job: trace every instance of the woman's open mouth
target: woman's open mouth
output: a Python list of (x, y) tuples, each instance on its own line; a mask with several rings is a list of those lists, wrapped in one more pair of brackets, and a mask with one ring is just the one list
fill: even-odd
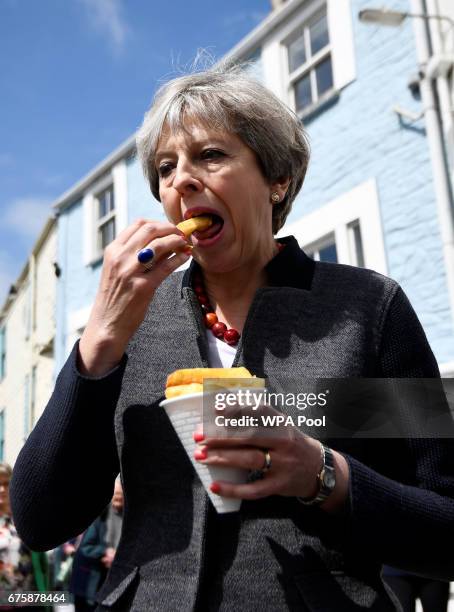
[(198, 241), (207, 239), (211, 238), (220, 232), (224, 224), (223, 220), (220, 216), (213, 214), (203, 216), (210, 216), (212, 220), (212, 225), (208, 228), (202, 231), (198, 230), (193, 233), (193, 235)]
[(203, 230), (197, 230), (192, 234), (193, 244), (195, 246), (209, 246), (212, 244), (221, 236), (224, 225), (224, 221), (222, 217), (210, 211), (197, 211), (196, 215), (190, 215), (191, 217), (204, 216), (209, 216), (212, 220), (211, 226)]

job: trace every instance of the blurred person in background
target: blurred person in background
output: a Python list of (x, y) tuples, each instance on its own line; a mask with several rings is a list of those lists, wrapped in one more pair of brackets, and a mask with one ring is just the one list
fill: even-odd
[[(16, 531), (12, 518), (10, 505), (9, 490), (12, 469), (7, 463), (0, 463), (0, 592), (4, 598), (10, 593), (18, 593), (26, 591), (47, 591), (48, 583), (47, 569), (48, 570), (47, 558), (45, 554), (32, 552), (22, 543)], [(0, 605), (0, 610), (18, 609), (23, 607), (19, 605), (10, 606), (5, 605)], [(44, 607), (34, 606), (27, 606), (27, 610), (44, 610)]]
[(88, 612), (96, 609), (95, 597), (111, 566), (121, 537), (124, 498), (121, 480), (117, 478), (112, 499), (110, 504), (105, 511), (86, 531), (75, 554), (69, 590), (75, 595), (75, 612)]

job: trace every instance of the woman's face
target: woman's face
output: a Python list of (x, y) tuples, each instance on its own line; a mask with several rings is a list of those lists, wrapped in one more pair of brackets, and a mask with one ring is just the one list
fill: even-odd
[(0, 513), (9, 513), (9, 487), (10, 479), (9, 475), (4, 474), (0, 474)]
[(235, 134), (213, 130), (195, 122), (187, 122), (185, 131), (173, 134), (165, 131), (157, 147), (156, 166), (160, 179), (160, 197), (169, 220), (175, 224), (189, 217), (209, 213), (216, 215), (214, 225), (203, 232), (195, 232), (192, 237), (195, 258), (204, 267), (214, 272), (226, 272), (253, 261), (258, 253), (266, 251), (273, 244), (272, 225), (272, 207), (270, 196), (272, 189), (262, 174), (253, 151)]

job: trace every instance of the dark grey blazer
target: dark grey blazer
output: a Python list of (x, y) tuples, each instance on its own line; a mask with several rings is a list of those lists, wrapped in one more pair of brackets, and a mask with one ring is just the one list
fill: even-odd
[[(148, 313), (120, 365), (104, 377), (93, 379), (79, 375), (76, 366), (77, 345), (59, 376), (53, 396), (16, 462), (11, 489), (11, 499), (17, 530), (32, 549), (50, 549), (85, 529), (110, 501), (115, 476), (121, 468), (126, 500), (122, 537), (113, 567), (98, 597), (99, 610), (220, 610), (385, 611), (398, 609), (383, 586), (380, 576), (381, 563), (448, 580), (453, 578), (454, 518), (452, 448), (451, 440), (333, 440), (330, 445), (344, 453), (351, 471), (350, 497), (343, 513), (333, 516), (317, 508), (302, 507), (295, 499), (277, 496), (257, 501), (243, 501), (241, 512), (217, 516), (164, 411), (159, 406), (168, 373), (178, 368), (208, 366), (205, 332), (199, 307), (190, 285), (191, 270), (172, 275), (157, 292)], [(337, 377), (438, 377), (437, 365), (416, 316), (400, 287), (390, 279), (364, 269), (312, 262), (289, 237), (286, 248), (267, 266), (270, 285), (256, 292), (234, 361), (260, 376), (304, 378)]]

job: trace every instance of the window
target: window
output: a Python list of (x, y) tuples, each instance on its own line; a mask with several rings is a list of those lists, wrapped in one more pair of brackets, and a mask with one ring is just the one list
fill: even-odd
[(337, 263), (338, 261), (337, 251), (335, 239), (334, 235), (330, 235), (320, 240), (318, 244), (307, 246), (306, 249), (306, 254), (310, 256), (313, 260), (332, 263)]
[(372, 269), (383, 274), (387, 275), (387, 266), (381, 224), (380, 209), (376, 184), (373, 178), (360, 184), (353, 189), (344, 193), (331, 201), (302, 216), (294, 222), (286, 224), (279, 234), (283, 236), (293, 234), (307, 254), (315, 260), (325, 262), (334, 262)]
[(6, 327), (2, 327), (0, 330), (0, 382), (6, 375)]
[(114, 189), (112, 184), (95, 196), (97, 221), (97, 248), (98, 252), (102, 253), (105, 247), (115, 239), (115, 208)]
[(83, 256), (85, 265), (91, 266), (99, 263), (103, 256), (103, 252), (107, 245), (114, 240), (120, 231), (128, 225), (128, 211), (127, 168), (125, 158), (118, 162), (107, 172), (89, 186), (83, 196), (82, 204), (83, 208)]
[[(306, 254), (316, 261), (335, 263), (339, 263), (335, 235), (331, 234), (323, 238), (315, 244), (310, 245), (305, 248)], [(349, 263), (358, 267), (365, 267), (365, 261), (364, 256), (360, 223), (359, 219), (357, 219), (347, 225), (347, 232), (349, 243)]]
[(318, 13), (300, 27), (287, 39), (286, 44), (290, 94), (296, 113), (301, 113), (325, 97), (333, 88), (333, 70), (331, 56), (331, 49), (326, 9)]

